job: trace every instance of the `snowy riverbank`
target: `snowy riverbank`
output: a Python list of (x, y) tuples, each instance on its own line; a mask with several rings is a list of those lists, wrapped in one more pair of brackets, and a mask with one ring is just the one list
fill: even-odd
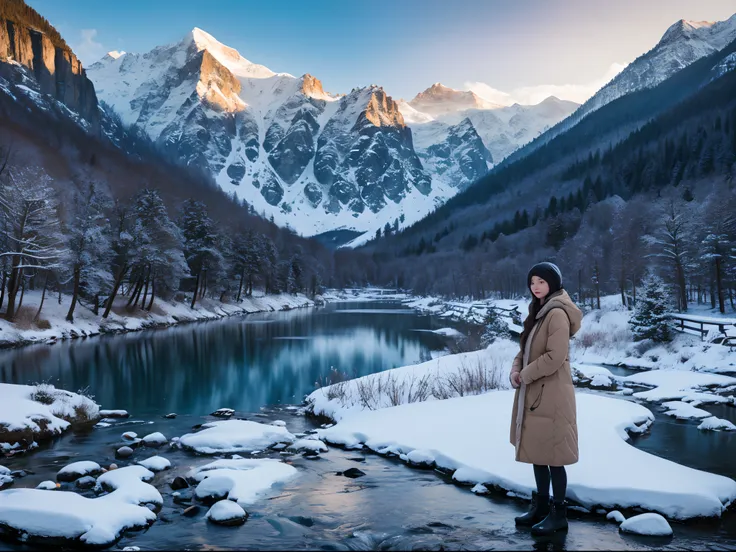
[[(513, 449), (508, 440), (513, 391), (508, 388), (508, 370), (518, 345), (502, 339), (486, 350), (443, 357), (421, 364), (399, 368), (319, 389), (308, 397), (310, 412), (333, 419), (337, 424), (318, 432), (319, 437), (326, 442), (351, 448), (367, 448), (377, 453), (394, 455), (411, 464), (442, 469), (450, 473), (457, 482), (475, 486), (473, 490), (480, 493), (493, 489), (506, 491), (510, 496), (529, 496), (535, 487), (532, 471), (529, 466), (515, 462)], [(568, 470), (570, 500), (589, 510), (616, 509), (658, 512), (673, 519), (720, 516), (736, 498), (736, 480), (692, 469), (642, 451), (628, 444), (628, 434), (649, 431), (655, 417), (648, 408), (627, 400), (581, 391), (578, 395), (578, 414), (582, 460)], [(420, 391), (438, 381), (467, 382), (474, 366), (482, 366), (494, 374), (497, 390), (478, 394), (470, 386), (463, 395), (438, 400), (434, 393)], [(679, 481), (674, 489), (672, 481)]]
[[(708, 371), (725, 373), (736, 372), (736, 351), (726, 346), (709, 343), (692, 334), (675, 332), (675, 339), (669, 344), (659, 345), (648, 342), (636, 342), (628, 324), (632, 313), (623, 306), (619, 295), (601, 297), (601, 309), (586, 309), (581, 329), (572, 341), (570, 354), (571, 362), (623, 366), (644, 370), (666, 369)], [(523, 320), (527, 313), (529, 299), (499, 300), (492, 299), (475, 301), (447, 300), (437, 297), (417, 297), (380, 288), (370, 288), (342, 291), (331, 290), (324, 294), (328, 302), (389, 300), (400, 301), (410, 308), (439, 317), (481, 325), (489, 308), (494, 307), (499, 309), (510, 330), (518, 334), (522, 328), (511, 319), (511, 312), (517, 311)], [(692, 319), (733, 321), (734, 315), (721, 317), (705, 306), (692, 306), (689, 314)]]
[(27, 291), (24, 297), (23, 307), (14, 324), (0, 318), (0, 348), (47, 342), (63, 339), (92, 336), (100, 334), (128, 332), (183, 323), (218, 319), (230, 316), (314, 306), (314, 301), (303, 295), (256, 295), (245, 298), (241, 303), (225, 303), (208, 299), (200, 300), (192, 310), (189, 303), (157, 300), (150, 312), (139, 309), (127, 311), (124, 297), (118, 300), (108, 318), (103, 318), (81, 304), (77, 305), (73, 323), (65, 320), (71, 298), (63, 294), (60, 303), (55, 296), (46, 296), (39, 320), (32, 321), (41, 301), (41, 292)]

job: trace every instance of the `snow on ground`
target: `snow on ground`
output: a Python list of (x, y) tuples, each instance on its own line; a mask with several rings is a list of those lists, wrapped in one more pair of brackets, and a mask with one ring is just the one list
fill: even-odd
[(82, 395), (58, 389), (48, 383), (31, 386), (0, 383), (0, 451), (18, 450), (34, 446), (34, 440), (45, 438), (60, 434), (71, 427), (71, 423), (92, 421), (99, 417), (99, 406), (90, 399)]
[(167, 302), (157, 297), (151, 313), (138, 310), (130, 313), (125, 309), (126, 298), (118, 298), (108, 319), (104, 319), (79, 303), (76, 308), (73, 323), (65, 320), (71, 299), (69, 295), (62, 295), (61, 305), (57, 300), (47, 297), (44, 303), (40, 318), (48, 329), (41, 329), (30, 321), (37, 310), (41, 297), (40, 291), (26, 291), (23, 302), (23, 308), (18, 317), (24, 320), (15, 324), (0, 319), (0, 347), (48, 341), (113, 332), (135, 331), (151, 327), (201, 320), (212, 320), (234, 315), (290, 309), (314, 305), (313, 301), (303, 295), (256, 295), (246, 298), (240, 303), (223, 303), (209, 299), (200, 300), (192, 310), (187, 302), (179, 303)]
[(215, 454), (262, 450), (278, 443), (284, 443), (291, 444), (296, 438), (284, 427), (243, 420), (227, 420), (203, 424), (201, 431), (184, 435), (176, 442), (177, 446), (203, 454)]
[(115, 542), (125, 529), (144, 528), (156, 519), (156, 515), (148, 508), (140, 505), (147, 503), (162, 504), (161, 497), (155, 488), (140, 480), (153, 478), (153, 474), (138, 465), (119, 469), (103, 474), (100, 478), (113, 492), (98, 498), (87, 498), (73, 492), (32, 489), (13, 489), (0, 492), (0, 524), (14, 531), (25, 533), (24, 540), (38, 541), (47, 538), (78, 540), (88, 545), (107, 546)]
[[(641, 508), (661, 513), (677, 520), (699, 516), (720, 516), (727, 505), (736, 498), (736, 480), (692, 469), (641, 451), (626, 443), (626, 430), (638, 432), (653, 422), (654, 416), (648, 409), (636, 403), (587, 393), (577, 393), (580, 446), (580, 463), (568, 467), (568, 497), (587, 508)], [(481, 395), (409, 404), (369, 411), (345, 410), (336, 426), (318, 431), (319, 437), (327, 442), (345, 446), (361, 444), (379, 453), (410, 454), (414, 449), (431, 452), (437, 466), (454, 472), (453, 478), (466, 484), (493, 486), (528, 496), (536, 488), (531, 466), (514, 461), (514, 448), (507, 442), (514, 392), (496, 391)], [(493, 423), (478, 425), (477, 419), (493, 420)], [(673, 488), (672, 481), (679, 481)]]
[(361, 377), (318, 389), (307, 397), (310, 410), (338, 420), (350, 409), (361, 410), (365, 408), (378, 409), (405, 403), (445, 398), (457, 395), (460, 389), (466, 394), (472, 394), (498, 387), (509, 388), (508, 378), (513, 359), (519, 349), (519, 345), (508, 339), (498, 339), (486, 349), (455, 355), (447, 355), (422, 363), (398, 368)]
[(652, 370), (638, 373), (618, 378), (624, 385), (637, 385), (653, 388), (645, 391), (635, 392), (633, 397), (649, 401), (680, 400), (690, 403), (694, 406), (705, 403), (724, 403), (733, 402), (730, 398), (710, 393), (706, 393), (701, 390), (707, 388), (714, 390), (723, 389), (736, 384), (736, 377), (717, 374), (677, 370)]
[(627, 519), (621, 523), (620, 530), (624, 532), (649, 536), (671, 536), (673, 532), (667, 520), (660, 515), (655, 513), (644, 513)]
[[(470, 485), (482, 484), (526, 496), (536, 487), (530, 466), (514, 461), (514, 448), (507, 442), (514, 391), (509, 389), (508, 372), (519, 345), (509, 340), (499, 340), (485, 350), (446, 356), (434, 361), (398, 368), (318, 389), (307, 398), (310, 411), (333, 419), (337, 424), (318, 431), (319, 438), (326, 442), (351, 448), (366, 447), (381, 454), (393, 454), (408, 462), (439, 467), (453, 472), (454, 479)], [(655, 420), (652, 411), (637, 403), (592, 393), (577, 392), (580, 444), (580, 462), (568, 468), (569, 497), (587, 508), (641, 508), (679, 519), (701, 516), (720, 516), (725, 507), (736, 499), (736, 480), (695, 470), (655, 456), (629, 445), (627, 431), (641, 433)], [(465, 368), (478, 366), (495, 367), (498, 390), (479, 395), (479, 389), (470, 389), (460, 398), (457, 393), (437, 397), (431, 392), (419, 393), (421, 378), (428, 377), (430, 383), (451, 379), (457, 383)], [(695, 379), (684, 383), (720, 382), (726, 376), (693, 373)], [(381, 382), (382, 395), (367, 405), (360, 397), (372, 390), (377, 394)], [(687, 376), (687, 372), (650, 371), (661, 384), (666, 373)], [(478, 419), (493, 422), (479, 425)], [(672, 480), (680, 482), (675, 489)]]
[(287, 481), (297, 475), (297, 470), (292, 466), (278, 460), (270, 459), (248, 459), (237, 458), (219, 460), (193, 469), (187, 474), (186, 478), (198, 483), (195, 494), (200, 499), (220, 500), (225, 498), (236, 502), (243, 507), (253, 503), (267, 493), (274, 487)]
[[(601, 310), (592, 310), (584, 316), (581, 329), (572, 341), (571, 348), (571, 360), (578, 363), (620, 365), (643, 369), (673, 369), (689, 371), (693, 370), (713, 372), (736, 372), (736, 353), (728, 347), (704, 342), (697, 336), (676, 332), (674, 342), (664, 345), (659, 345), (647, 342), (634, 343), (632, 334), (628, 324), (632, 311), (628, 311), (621, 303), (620, 296), (608, 296), (601, 299)], [(703, 309), (693, 310), (699, 314), (704, 313)]]

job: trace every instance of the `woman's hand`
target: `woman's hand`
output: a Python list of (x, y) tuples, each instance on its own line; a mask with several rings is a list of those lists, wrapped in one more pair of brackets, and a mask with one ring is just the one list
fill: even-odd
[(519, 372), (512, 372), (510, 378), (511, 383), (513, 388), (519, 388), (521, 383), (520, 374)]

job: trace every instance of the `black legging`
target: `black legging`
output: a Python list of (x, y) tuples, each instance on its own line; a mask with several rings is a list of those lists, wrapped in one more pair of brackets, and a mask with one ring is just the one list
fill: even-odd
[(561, 502), (565, 500), (567, 483), (567, 478), (564, 466), (550, 466), (533, 464), (533, 468), (539, 497), (549, 497), (550, 477), (552, 484), (554, 501)]

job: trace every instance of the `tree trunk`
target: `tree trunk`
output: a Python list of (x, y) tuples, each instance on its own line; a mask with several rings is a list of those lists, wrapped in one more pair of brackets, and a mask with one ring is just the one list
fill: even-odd
[(153, 305), (155, 294), (155, 272), (154, 272), (151, 279), (151, 295), (150, 300), (148, 306), (146, 310), (149, 312), (151, 311)]
[(206, 296), (208, 284), (208, 272), (205, 268), (204, 271), (204, 276), (202, 290), (201, 297), (199, 298), (203, 298)]
[(15, 317), (16, 311), (16, 307), (15, 303), (20, 284), (20, 280), (22, 277), (22, 268), (18, 268), (20, 261), (18, 257), (14, 255), (13, 260), (13, 266), (10, 277), (8, 293), (8, 306), (6, 314), (7, 320), (12, 322)]
[(240, 275), (240, 278), (238, 291), (236, 299), (236, 302), (240, 302), (244, 279), (245, 274), (245, 270), (243, 270)]
[(132, 305), (133, 307), (137, 306), (140, 299), (141, 293), (143, 289), (144, 282), (144, 278), (142, 276), (139, 281), (138, 288), (133, 298)]
[(147, 274), (145, 280), (145, 286), (143, 294), (140, 305), (142, 309), (145, 307), (146, 299), (148, 294), (149, 284), (152, 272), (152, 267), (149, 265)]
[(107, 318), (108, 317), (114, 302), (114, 300), (122, 283), (124, 276), (127, 271), (127, 267), (125, 266), (120, 268), (118, 275), (117, 275), (113, 289), (107, 301), (103, 318)]
[(100, 296), (98, 292), (96, 295), (95, 293), (94, 301), (93, 314), (97, 316), (98, 314), (99, 316), (99, 312), (100, 300), (99, 302)]
[(687, 290), (685, 278), (684, 269), (679, 259), (676, 262), (676, 270), (680, 295), (679, 302), (681, 303), (680, 307), (682, 312), (687, 312)]
[(74, 281), (73, 294), (70, 307), (66, 317), (67, 321), (71, 322), (75, 321), (73, 317), (80, 289), (81, 267), (75, 265), (74, 274)]
[(20, 311), (22, 306), (25, 292), (26, 288), (25, 278), (21, 278), (21, 293), (16, 312)]
[(4, 302), (6, 287), (7, 273), (4, 269), (2, 275), (2, 288), (0, 291), (0, 310), (1, 310)]
[(197, 273), (197, 279), (195, 284), (195, 288), (193, 294), (192, 301), (190, 307), (192, 309), (194, 309), (199, 289), (201, 277), (201, 271)]
[(250, 297), (252, 296), (253, 286), (253, 277), (251, 272), (248, 277), (248, 289), (246, 293), (247, 296)]
[(723, 295), (721, 272), (721, 258), (716, 256), (715, 260), (716, 276), (717, 291), (719, 307), (720, 314), (725, 314), (724, 293)]
[(37, 312), (34, 318), (34, 323), (36, 323), (40, 320), (40, 316), (42, 311), (42, 308), (44, 304), (47, 287), (48, 281), (48, 274), (46, 274), (46, 278), (45, 278), (43, 287), (42, 296)]

